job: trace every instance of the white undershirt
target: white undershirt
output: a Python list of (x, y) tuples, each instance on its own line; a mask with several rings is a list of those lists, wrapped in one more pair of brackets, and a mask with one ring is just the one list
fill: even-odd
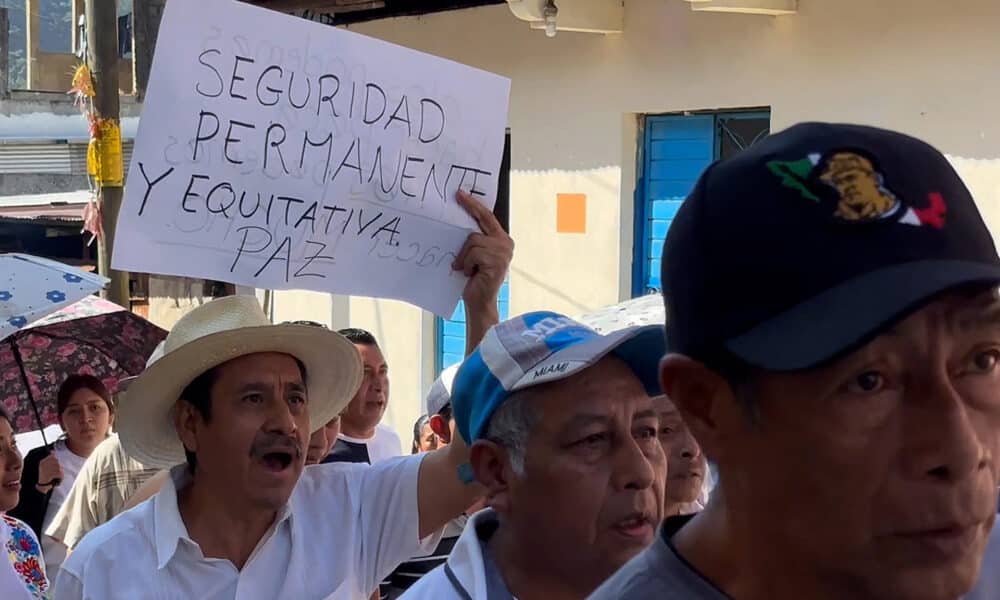
[(383, 460), (396, 457), (403, 455), (401, 439), (397, 433), (389, 427), (382, 424), (376, 426), (374, 435), (371, 438), (363, 439), (340, 434), (339, 438), (352, 443), (367, 445), (369, 455), (370, 463), (375, 464)]
[[(63, 477), (59, 485), (53, 489), (43, 522), (43, 531), (47, 530), (60, 508), (66, 500), (81, 469), (86, 461), (86, 457), (81, 457), (72, 452), (67, 446), (65, 440), (61, 438), (53, 446), (53, 453), (56, 457), (62, 469)], [(41, 544), (47, 572), (55, 574), (65, 558), (67, 550), (64, 544), (47, 535), (42, 535)]]

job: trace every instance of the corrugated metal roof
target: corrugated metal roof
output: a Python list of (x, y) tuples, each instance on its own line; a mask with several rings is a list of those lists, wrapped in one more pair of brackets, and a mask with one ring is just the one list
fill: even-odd
[(87, 202), (90, 196), (90, 190), (78, 190), (78, 191), (58, 193), (32, 194), (25, 194), (5, 196), (0, 196), (0, 210), (17, 207), (40, 206), (71, 204), (83, 204)]
[(46, 194), (5, 196), (0, 196), (0, 220), (40, 220), (51, 221), (82, 222), (83, 205), (90, 199), (90, 191), (84, 190), (75, 192)]
[[(0, 174), (41, 174), (86, 175), (87, 142), (52, 141), (51, 142), (20, 142), (0, 143)], [(133, 140), (123, 140), (123, 157), (126, 173), (132, 156)]]
[[(89, 137), (87, 121), (71, 106), (65, 106), (53, 110), (65, 110), (67, 114), (55, 114), (51, 112), (40, 112), (8, 115), (0, 113), (0, 141), (12, 140), (21, 141), (36, 141), (59, 140), (86, 141)], [(139, 117), (122, 117), (121, 122), (122, 137), (126, 139), (132, 139), (136, 136)]]

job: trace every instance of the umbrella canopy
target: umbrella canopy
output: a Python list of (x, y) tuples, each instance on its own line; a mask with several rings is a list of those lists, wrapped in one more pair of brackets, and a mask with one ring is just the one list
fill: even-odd
[(658, 294), (650, 294), (605, 307), (578, 317), (580, 322), (603, 334), (631, 326), (658, 325), (664, 325), (666, 315), (662, 297)]
[(58, 421), (56, 401), (59, 386), (70, 374), (89, 374), (101, 379), (112, 393), (117, 392), (118, 380), (142, 373), (148, 356), (166, 336), (166, 331), (113, 303), (91, 296), (44, 318), (16, 332), (0, 343), (0, 402), (12, 416), (17, 430), (38, 429)]
[(0, 254), (0, 341), (29, 323), (56, 311), (102, 289), (108, 280), (102, 277), (65, 264), (25, 254)]

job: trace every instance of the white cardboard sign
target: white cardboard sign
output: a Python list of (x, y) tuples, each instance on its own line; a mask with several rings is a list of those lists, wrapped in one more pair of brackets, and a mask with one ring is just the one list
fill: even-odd
[(304, 289), (406, 300), (446, 317), (452, 313), (467, 279), (450, 265), (475, 224), (453, 198), (462, 188), (492, 209), (503, 148), (510, 83), (509, 79), (347, 31), (230, 0), (170, 0), (165, 9), (116, 234), (112, 267), (123, 270), (205, 278), (261, 288)]

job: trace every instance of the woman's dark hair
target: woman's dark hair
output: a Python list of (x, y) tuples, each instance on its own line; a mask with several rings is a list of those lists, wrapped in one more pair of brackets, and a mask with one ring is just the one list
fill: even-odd
[(14, 423), (10, 415), (4, 407), (0, 405), (0, 419), (6, 420), (13, 430), (15, 430)]
[(103, 399), (108, 408), (109, 412), (114, 413), (114, 405), (112, 401), (108, 390), (101, 380), (91, 375), (74, 374), (67, 377), (59, 389), (57, 396), (57, 406), (59, 417), (67, 410), (70, 401), (75, 392), (82, 389), (86, 389), (92, 391)]
[(419, 451), (420, 442), (422, 430), (425, 426), (429, 425), (429, 415), (423, 415), (418, 418), (414, 425), (413, 438), (413, 444), (411, 454), (417, 454)]

